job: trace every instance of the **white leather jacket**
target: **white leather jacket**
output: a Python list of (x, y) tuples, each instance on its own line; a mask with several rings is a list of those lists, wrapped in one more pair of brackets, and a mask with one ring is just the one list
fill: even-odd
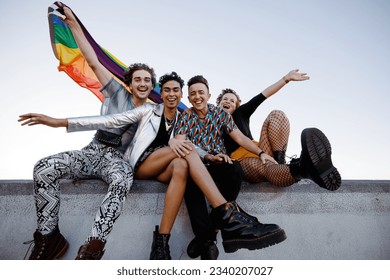
[[(124, 155), (124, 159), (128, 161), (130, 165), (134, 167), (139, 158), (152, 142), (155, 138), (158, 132), (163, 111), (163, 104), (158, 104), (145, 103), (145, 104), (132, 110), (126, 111), (122, 113), (110, 115), (72, 118), (68, 118), (68, 123), (67, 132), (94, 130), (106, 128), (117, 128), (125, 126), (132, 123), (138, 123), (138, 127), (132, 142), (131, 142)], [(177, 112), (176, 117), (181, 113)]]

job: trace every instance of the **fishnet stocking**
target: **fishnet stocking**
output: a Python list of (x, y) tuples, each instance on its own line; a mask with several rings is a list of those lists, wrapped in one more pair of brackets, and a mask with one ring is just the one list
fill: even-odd
[(287, 117), (283, 111), (277, 110), (273, 110), (268, 116), (264, 122), (260, 136), (259, 144), (260, 148), (268, 154), (272, 156), (274, 151), (282, 151), (286, 152), (287, 148), (290, 131), (290, 126), (289, 121)]
[(270, 182), (273, 185), (280, 187), (286, 187), (292, 185), (297, 181), (291, 175), (289, 166), (284, 164), (277, 164), (266, 162), (268, 163), (263, 164), (259, 158), (246, 158), (240, 161), (241, 168), (242, 166), (244, 180), (248, 182), (255, 183), (266, 181)]
[[(259, 158), (246, 158), (240, 161), (240, 164), (243, 170), (244, 181), (245, 180), (252, 183), (256, 183), (264, 181), (267, 181), (276, 186), (283, 187), (289, 186), (295, 183), (296, 181), (292, 176), (288, 165), (282, 164), (267, 163), (263, 164)], [(269, 155), (273, 156), (273, 151), (281, 151), (286, 152), (290, 130), (290, 126), (289, 121), (285, 113), (279, 110), (273, 110), (268, 116), (264, 122), (260, 136), (259, 144), (260, 148), (266, 152)]]

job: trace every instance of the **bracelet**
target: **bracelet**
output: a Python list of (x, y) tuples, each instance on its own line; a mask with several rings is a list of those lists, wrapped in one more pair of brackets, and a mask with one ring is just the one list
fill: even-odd
[(287, 76), (283, 76), (283, 79), (286, 84), (290, 81), (285, 77)]
[(262, 151), (257, 155), (260, 157), (262, 157), (260, 156), (266, 152)]

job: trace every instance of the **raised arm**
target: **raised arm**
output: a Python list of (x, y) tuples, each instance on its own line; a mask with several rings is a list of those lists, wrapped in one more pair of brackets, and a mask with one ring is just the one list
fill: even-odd
[(85, 36), (83, 31), (81, 27), (75, 17), (72, 11), (68, 7), (64, 6), (64, 12), (66, 17), (64, 21), (70, 28), (78, 46), (80, 49), (82, 54), (93, 71), (97, 77), (102, 86), (106, 85), (112, 77), (111, 73), (101, 64), (97, 57), (95, 52)]
[(304, 81), (309, 79), (311, 77), (307, 76), (307, 73), (299, 73), (299, 69), (294, 69), (284, 76), (279, 80), (265, 89), (262, 93), (267, 99), (269, 97), (276, 93), (288, 83), (291, 81)]

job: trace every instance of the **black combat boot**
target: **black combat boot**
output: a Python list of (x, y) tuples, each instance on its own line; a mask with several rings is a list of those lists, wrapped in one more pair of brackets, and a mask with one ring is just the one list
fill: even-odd
[(208, 240), (204, 241), (200, 240), (195, 237), (189, 244), (187, 248), (187, 253), (190, 258), (196, 258), (200, 256), (201, 260), (217, 260), (217, 259), (219, 255), (219, 251), (215, 241), (211, 240)]
[(275, 224), (263, 224), (258, 221), (258, 219), (245, 213), (235, 202), (228, 202), (213, 209), (212, 208), (211, 217), (216, 227), (220, 229), (221, 231), (223, 242), (223, 246), (226, 253), (231, 253), (237, 251), (238, 249), (245, 248), (251, 250), (261, 249), (270, 246), (274, 245), (283, 241), (287, 238), (284, 230)]
[(150, 256), (149, 260), (171, 260), (170, 250), (168, 242), (169, 242), (170, 234), (160, 234), (159, 231), (159, 227), (157, 224), (153, 233), (153, 239)]
[(329, 141), (325, 135), (317, 128), (307, 128), (302, 131), (301, 138), (302, 151), (299, 159), (292, 159), (289, 165), (291, 174), (296, 180), (305, 179), (310, 179), (321, 187), (331, 191), (337, 190), (341, 184), (341, 176), (337, 169), (333, 166), (331, 158), (331, 146)]
[(34, 242), (34, 246), (30, 256), (29, 255), (29, 260), (51, 260), (58, 259), (64, 255), (67, 250), (69, 246), (67, 241), (64, 237), (60, 232), (58, 226), (51, 232), (47, 234), (43, 235), (37, 229), (33, 236), (34, 240), (25, 243), (30, 243)]

